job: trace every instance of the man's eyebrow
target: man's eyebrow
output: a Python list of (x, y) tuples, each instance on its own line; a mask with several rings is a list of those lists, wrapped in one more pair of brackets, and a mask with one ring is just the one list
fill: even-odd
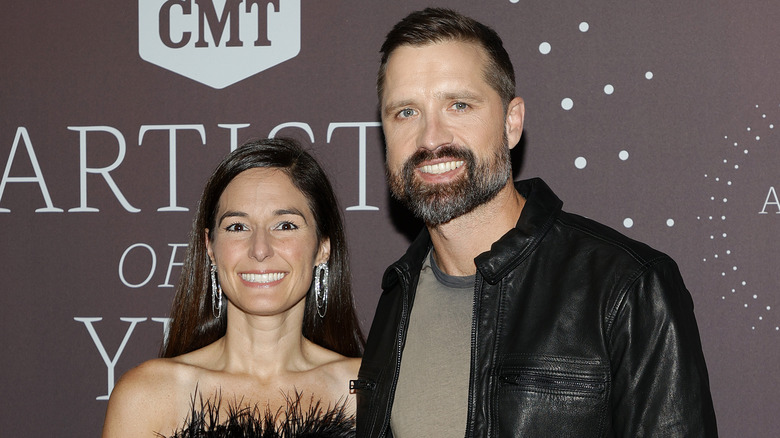
[(411, 100), (399, 100), (401, 101), (390, 102), (383, 106), (382, 111), (384, 115), (396, 109), (412, 105), (413, 101)]
[[(480, 102), (484, 100), (484, 98), (474, 92), (466, 90), (458, 90), (456, 91), (445, 91), (434, 93), (434, 98), (441, 100), (466, 100)], [(411, 99), (403, 99), (405, 100), (391, 101), (382, 107), (382, 113), (387, 114), (397, 109), (414, 105), (414, 101)]]

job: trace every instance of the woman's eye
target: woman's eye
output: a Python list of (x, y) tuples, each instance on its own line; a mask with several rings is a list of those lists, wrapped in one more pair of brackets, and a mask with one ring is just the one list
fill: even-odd
[(294, 230), (298, 228), (294, 223), (285, 221), (277, 225), (276, 229), (278, 230), (287, 231)]
[(239, 223), (235, 223), (225, 227), (225, 231), (231, 232), (235, 232), (244, 231), (248, 228), (243, 224)]

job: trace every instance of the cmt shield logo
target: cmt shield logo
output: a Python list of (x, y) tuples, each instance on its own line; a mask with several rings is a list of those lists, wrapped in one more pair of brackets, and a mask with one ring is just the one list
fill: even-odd
[(297, 56), (300, 50), (300, 0), (139, 0), (139, 54), (144, 60), (217, 89), (221, 89)]

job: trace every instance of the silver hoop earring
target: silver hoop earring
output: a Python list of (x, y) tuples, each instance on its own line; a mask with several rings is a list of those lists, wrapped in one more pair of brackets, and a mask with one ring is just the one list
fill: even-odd
[(221, 285), (218, 284), (216, 276), (217, 269), (215, 264), (212, 263), (210, 269), (211, 284), (212, 296), (212, 312), (213, 316), (218, 320), (221, 315), (222, 301), (222, 292)]
[(329, 273), (327, 263), (320, 263), (315, 268), (315, 276), (314, 280), (315, 288), (315, 301), (317, 309), (317, 313), (320, 318), (324, 318), (327, 310), (328, 298), (328, 281)]

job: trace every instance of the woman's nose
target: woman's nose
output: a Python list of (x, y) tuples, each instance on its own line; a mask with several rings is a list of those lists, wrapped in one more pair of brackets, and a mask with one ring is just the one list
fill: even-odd
[(256, 260), (261, 261), (273, 255), (272, 238), (268, 232), (264, 230), (254, 232), (251, 247), (251, 257), (255, 258)]

